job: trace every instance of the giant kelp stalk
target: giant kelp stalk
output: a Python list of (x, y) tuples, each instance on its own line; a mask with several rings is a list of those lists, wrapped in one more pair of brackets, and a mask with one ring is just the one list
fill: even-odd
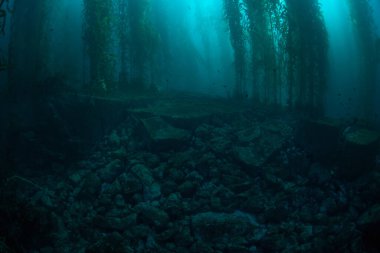
[(112, 0), (84, 0), (84, 40), (86, 47), (86, 51), (89, 58), (89, 65), (90, 77), (89, 88), (93, 93), (102, 94), (112, 92), (115, 87), (114, 75), (115, 67), (115, 58), (112, 52), (112, 45), (113, 25), (112, 21), (113, 13), (112, 6), (113, 8)]
[[(7, 16), (7, 12), (6, 7), (5, 0), (0, 0), (0, 41), (5, 35), (6, 26)], [(7, 68), (7, 60), (5, 56), (6, 52), (0, 49), (0, 72), (5, 71)], [(7, 1), (7, 6), (9, 3), (9, 1)]]
[(241, 4), (239, 0), (224, 0), (225, 15), (229, 26), (231, 43), (234, 50), (234, 55), (235, 63), (234, 61), (235, 73), (235, 85), (234, 96), (237, 98), (242, 98), (246, 96), (246, 89), (245, 85), (246, 81), (246, 60), (244, 36), (244, 30), (242, 26), (242, 17)]
[(37, 0), (32, 3), (26, 0), (14, 1), (14, 12), (12, 18), (11, 33), (9, 55), (9, 60), (10, 66), (8, 72), (9, 91), (15, 91), (28, 90), (33, 89), (37, 86), (41, 86), (49, 75), (50, 45), (50, 39), (49, 35), (50, 29), (49, 19), (52, 2), (48, 0)]
[(119, 84), (119, 88), (124, 89), (125, 89), (128, 84), (128, 70), (129, 66), (128, 61), (128, 42), (129, 44), (128, 37), (129, 28), (128, 21), (128, 1), (126, 0), (118, 0), (118, 35), (119, 39), (120, 57), (120, 63)]
[(301, 109), (316, 114), (321, 114), (323, 110), (323, 98), (326, 84), (328, 64), (327, 53), (328, 50), (327, 33), (324, 21), (321, 12), (320, 7), (317, 0), (286, 0), (288, 24), (289, 25), (287, 37), (288, 61), (288, 81), (289, 105), (297, 109)]
[(6, 21), (7, 15), (6, 15), (7, 13), (5, 9), (4, 10), (5, 4), (4, 5), (5, 1), (6, 0), (0, 0), (0, 36), (4, 36), (5, 35)]
[(376, 60), (376, 40), (375, 27), (373, 19), (372, 10), (368, 0), (349, 0), (352, 21), (356, 35), (359, 48), (359, 52), (361, 56), (360, 69), (360, 77), (361, 75), (360, 83), (364, 92), (361, 99), (364, 107), (362, 108), (365, 113), (363, 116), (370, 120), (374, 115), (374, 97), (376, 86), (376, 73), (377, 69)]
[(245, 0), (247, 11), (247, 15), (249, 22), (249, 27), (248, 31), (251, 39), (251, 60), (253, 77), (252, 96), (254, 101), (268, 104), (281, 105), (283, 102), (283, 87), (285, 71), (284, 72), (286, 48), (285, 38), (287, 31), (287, 23), (285, 17), (286, 9), (284, 5), (281, 1), (277, 0), (264, 1), (260, 0)]
[[(251, 59), (253, 74), (252, 96), (254, 101), (266, 104), (278, 105), (310, 111), (321, 114), (327, 71), (327, 33), (317, 0), (306, 0), (302, 1), (294, 0), (243, 0), (246, 7), (246, 14), (249, 21), (249, 32), (251, 43)], [(235, 17), (235, 25), (240, 24)]]
[(151, 4), (149, 0), (129, 0), (128, 13), (130, 32), (130, 44), (129, 44), (131, 55), (130, 54), (131, 62), (131, 76), (130, 89), (136, 91), (145, 91), (152, 87), (153, 80), (152, 73), (154, 72), (152, 63), (156, 52), (157, 41), (157, 37), (150, 20)]

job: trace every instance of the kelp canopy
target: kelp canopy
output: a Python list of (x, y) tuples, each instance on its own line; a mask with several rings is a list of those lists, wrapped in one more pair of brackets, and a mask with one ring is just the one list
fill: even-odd
[[(66, 21), (58, 21), (54, 12), (62, 12), (70, 5), (68, 0), (55, 4), (45, 0), (37, 0), (31, 9), (27, 0), (14, 1), (14, 11), (10, 28), (8, 52), (2, 52), (1, 70), (8, 72), (8, 86), (12, 91), (30, 83), (37, 84), (58, 75), (80, 84), (75, 86), (91, 94), (108, 96), (116, 94), (149, 93), (186, 86), (186, 90), (201, 86), (211, 95), (221, 95), (242, 100), (250, 100), (255, 104), (261, 104), (303, 111), (317, 115), (323, 114), (325, 97), (329, 76), (329, 38), (319, 0), (232, 0), (196, 2), (192, 1), (175, 3), (164, 0), (84, 0), (75, 6), (82, 9), (75, 26), (81, 27), (81, 37), (75, 40), (83, 52), (72, 55), (61, 53), (58, 59), (54, 55), (58, 49), (64, 52), (67, 48), (57, 48), (55, 36), (60, 33), (69, 35), (74, 23), (66, 26), (61, 24), (58, 32), (57, 23)], [(367, 98), (375, 93), (377, 52), (379, 42), (374, 32), (373, 17), (368, 0), (346, 0), (362, 57), (361, 78)], [(66, 70), (52, 67), (56, 61), (66, 61)], [(370, 113), (374, 106), (373, 99), (367, 99), (366, 110)], [(4, 0), (2, 0), (0, 18), (5, 17)], [(74, 68), (81, 73), (81, 77), (71, 77)], [(11, 62), (12, 68), (5, 69), (4, 58)], [(28, 20), (29, 29), (24, 29), (24, 19)], [(73, 39), (66, 41), (74, 47)], [(21, 70), (25, 73), (21, 78), (18, 74)], [(219, 10), (211, 12), (211, 6)], [(229, 41), (224, 40), (227, 33)]]

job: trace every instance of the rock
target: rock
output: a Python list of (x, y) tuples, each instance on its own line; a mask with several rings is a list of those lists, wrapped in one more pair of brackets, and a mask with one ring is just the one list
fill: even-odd
[(174, 241), (176, 241), (177, 246), (181, 246), (186, 248), (190, 247), (194, 240), (193, 239), (190, 228), (188, 225), (182, 225), (178, 226), (176, 234), (174, 236)]
[(259, 126), (256, 126), (254, 127), (242, 130), (236, 133), (237, 137), (237, 140), (242, 143), (250, 143), (254, 141), (259, 138), (260, 138), (261, 134), (261, 130)]
[(339, 150), (339, 144), (341, 135), (340, 124), (334, 120), (328, 119), (321, 119), (319, 120), (309, 120), (302, 123), (297, 133), (296, 138), (296, 142), (304, 147), (308, 153), (312, 154), (318, 161), (325, 162), (329, 162), (334, 159), (336, 154)]
[(116, 180), (110, 184), (105, 182), (101, 186), (101, 193), (104, 194), (112, 195), (113, 196), (117, 194), (121, 194), (122, 190), (122, 188), (119, 181), (117, 180)]
[(157, 239), (161, 242), (169, 241), (170, 240), (174, 237), (177, 232), (177, 229), (173, 227), (169, 227), (169, 228), (165, 230), (158, 235), (157, 234)]
[(177, 191), (178, 185), (176, 184), (177, 183), (171, 180), (169, 180), (164, 182), (163, 182), (161, 187), (162, 191), (162, 193), (165, 197), (166, 196)]
[(201, 240), (197, 240), (192, 246), (191, 249), (191, 253), (205, 253), (216, 252), (213, 249), (212, 244), (210, 243), (205, 242)]
[(120, 138), (117, 132), (114, 130), (115, 131), (111, 131), (113, 132), (109, 135), (108, 140), (111, 145), (119, 146), (121, 142)]
[(197, 185), (190, 181), (185, 181), (185, 182), (178, 186), (178, 190), (181, 194), (183, 197), (187, 198), (192, 197), (195, 193), (197, 189)]
[(214, 152), (218, 153), (225, 154), (229, 147), (230, 149), (231, 145), (231, 140), (230, 140), (225, 136), (219, 136), (212, 138), (210, 141), (210, 147)]
[(357, 129), (353, 128), (347, 128), (344, 133), (344, 139), (345, 143), (342, 154), (341, 158), (341, 162), (342, 166), (338, 171), (338, 175), (347, 179), (355, 179), (364, 174), (372, 170), (376, 167), (376, 156), (378, 151), (380, 140), (380, 133), (366, 129), (360, 128)]
[(203, 139), (209, 138), (212, 131), (212, 127), (208, 125), (204, 124), (203, 124), (199, 126), (198, 126), (195, 131), (195, 135)]
[(157, 199), (159, 199), (161, 196), (161, 185), (155, 182), (148, 186), (145, 186), (144, 189), (144, 200), (147, 201), (151, 201)]
[(268, 201), (269, 201), (267, 197), (260, 194), (255, 194), (257, 195), (253, 195), (250, 197), (244, 202), (243, 201), (243, 206), (244, 210), (246, 210), (252, 213), (263, 213), (263, 211), (264, 211)]
[(183, 216), (183, 212), (182, 199), (180, 194), (178, 193), (171, 193), (166, 199), (162, 206), (163, 208), (169, 215), (172, 219), (177, 219), (182, 217)]
[(152, 234), (151, 228), (148, 225), (144, 224), (141, 224), (134, 226), (130, 228), (131, 237), (135, 240), (143, 238), (147, 238), (150, 234)]
[(126, 147), (120, 147), (120, 148), (112, 152), (111, 155), (114, 159), (118, 159), (122, 161), (126, 160), (127, 152), (125, 148)]
[(218, 197), (211, 197), (210, 202), (210, 208), (214, 211), (221, 211), (225, 208), (222, 204), (221, 199)]
[[(284, 252), (284, 249), (290, 244), (288, 236), (279, 233), (277, 234), (270, 234), (264, 237), (260, 242), (263, 248), (263, 252)], [(290, 251), (293, 252), (295, 251)]]
[(186, 143), (190, 136), (189, 132), (185, 130), (173, 127), (168, 123), (159, 117), (151, 117), (153, 118), (143, 119), (142, 121), (145, 128), (149, 136), (157, 148), (164, 149), (172, 149), (177, 147)]
[(148, 224), (153, 225), (157, 227), (165, 227), (169, 221), (169, 217), (167, 213), (163, 210), (157, 207), (153, 206), (150, 203), (146, 202), (142, 202), (144, 203), (139, 203), (136, 207), (137, 212), (138, 211), (139, 215), (141, 218), (141, 220), (146, 221)]
[(102, 183), (99, 177), (95, 174), (89, 174), (84, 178), (84, 182), (83, 180), (80, 190), (78, 194), (78, 197), (82, 199), (91, 200), (95, 199), (98, 195), (101, 189), (101, 185)]
[(113, 182), (118, 175), (122, 172), (122, 163), (119, 159), (115, 159), (107, 164), (104, 168), (99, 170), (98, 173), (100, 179), (105, 182)]
[(147, 167), (153, 168), (159, 165), (160, 161), (160, 159), (158, 155), (151, 153), (144, 153), (142, 158)]
[(119, 231), (123, 231), (136, 224), (137, 216), (136, 214), (130, 214), (129, 216), (123, 217), (103, 216), (97, 215), (93, 220), (93, 225), (96, 227), (107, 230)]
[(95, 240), (96, 242), (85, 249), (85, 252), (88, 253), (110, 252), (116, 252), (131, 253), (135, 252), (125, 241), (123, 237), (123, 236), (116, 232), (114, 232), (110, 234), (105, 234), (103, 237), (98, 240)]
[(338, 204), (334, 198), (330, 197), (326, 199), (321, 203), (320, 210), (320, 212), (325, 213), (329, 215), (336, 215), (339, 210), (339, 208)]
[(358, 220), (358, 223), (359, 227), (364, 228), (371, 226), (380, 226), (380, 204), (378, 204), (371, 207), (371, 208), (362, 214)]
[[(371, 248), (378, 249), (380, 248), (380, 204), (375, 204), (377, 205), (372, 206), (369, 210), (365, 212), (360, 216), (358, 221), (357, 223), (359, 227), (359, 229), (362, 233), (362, 239), (366, 245), (370, 246)], [(378, 251), (373, 251), (376, 252)]]
[(311, 184), (319, 185), (323, 185), (329, 181), (331, 179), (332, 175), (332, 171), (318, 163), (315, 163), (311, 165), (310, 170), (308, 176), (309, 180)]
[(75, 171), (69, 178), (72, 183), (76, 185), (79, 184), (79, 183), (82, 179), (87, 173), (85, 170), (77, 170), (79, 171)]
[(176, 168), (167, 168), (165, 172), (166, 177), (165, 178), (166, 180), (164, 181), (172, 180), (177, 183), (179, 184), (179, 183), (183, 182), (183, 181), (185, 177), (185, 173), (183, 171)]
[(142, 183), (144, 186), (148, 186), (152, 184), (154, 181), (154, 179), (151, 170), (145, 166), (141, 164), (137, 164), (131, 168), (131, 172), (139, 179), (140, 179)]
[(328, 164), (339, 162), (339, 167), (337, 172), (338, 176), (348, 179), (355, 179), (370, 171), (376, 167), (376, 155), (378, 151), (380, 140), (380, 133), (357, 126), (350, 126), (343, 129), (336, 120), (325, 119), (318, 120), (306, 121), (300, 129), (296, 139), (299, 144), (305, 147), (306, 151), (312, 155), (314, 159), (321, 163)]
[(119, 181), (121, 188), (121, 193), (127, 196), (133, 195), (133, 194), (142, 192), (143, 190), (143, 185), (141, 181), (134, 176), (130, 174), (129, 174), (124, 173), (120, 175), (117, 180)]
[(303, 231), (300, 234), (300, 239), (304, 242), (306, 242), (310, 241), (310, 240), (313, 236), (313, 226), (311, 225), (303, 225), (305, 226), (300, 226), (299, 230)]
[(152, 200), (159, 198), (161, 195), (161, 188), (159, 184), (154, 181), (153, 174), (151, 170), (145, 166), (141, 164), (137, 164), (131, 168), (131, 172), (141, 181), (143, 188), (144, 199), (145, 201)]
[(30, 200), (31, 204), (35, 205), (42, 206), (49, 208), (56, 206), (56, 203), (54, 203), (54, 199), (51, 198), (55, 196), (52, 193), (46, 190), (39, 190)]
[(124, 205), (126, 204), (124, 199), (122, 195), (121, 194), (117, 194), (115, 197), (115, 201), (114, 201), (116, 206), (121, 208), (122, 207), (126, 206)]
[(352, 144), (356, 145), (365, 146), (377, 145), (379, 141), (380, 137), (380, 133), (366, 129), (360, 128), (359, 129), (351, 130), (347, 130), (344, 134), (345, 141)]
[[(232, 152), (235, 159), (246, 167), (247, 173), (251, 173), (255, 174), (259, 171), (254, 170), (261, 167), (269, 160), (274, 153), (280, 150), (286, 140), (290, 138), (292, 133), (290, 126), (282, 122), (272, 121), (268, 121), (270, 122), (265, 122), (260, 125), (260, 130), (245, 130), (246, 140), (247, 144), (245, 145), (239, 144), (233, 147)], [(246, 132), (255, 131), (251, 136)], [(244, 140), (243, 136), (239, 137)]]
[(260, 155), (254, 148), (255, 147), (238, 147), (238, 146), (233, 148), (233, 153), (235, 158), (240, 162), (246, 166), (251, 167), (258, 168), (266, 161), (264, 156)]
[(196, 171), (191, 171), (187, 176), (186, 174), (186, 179), (189, 180), (191, 180), (195, 182), (200, 184), (203, 181), (203, 177)]
[(230, 214), (228, 213), (223, 213), (207, 212), (196, 214), (191, 217), (193, 229), (197, 234), (207, 241), (213, 241), (218, 240), (226, 235), (232, 235), (235, 237), (243, 236), (253, 231), (258, 225), (254, 217), (248, 214), (238, 211)]
[(286, 209), (284, 206), (284, 205), (279, 204), (275, 206), (268, 206), (265, 210), (262, 217), (266, 222), (267, 223), (280, 223), (288, 219), (290, 215), (290, 213)]

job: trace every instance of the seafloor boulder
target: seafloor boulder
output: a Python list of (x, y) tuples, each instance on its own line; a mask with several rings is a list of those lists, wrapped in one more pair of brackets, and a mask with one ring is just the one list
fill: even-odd
[(380, 204), (379, 204), (372, 206), (372, 207), (361, 215), (358, 221), (358, 225), (362, 228), (366, 228), (372, 225), (373, 226), (379, 226), (380, 224)]
[(340, 138), (341, 134), (341, 127), (338, 121), (327, 119), (319, 119), (317, 120), (307, 120), (301, 123), (298, 129), (296, 136), (296, 140), (297, 144), (305, 148), (306, 151), (314, 157), (315, 159), (324, 163), (330, 163), (336, 160), (336, 155), (339, 151)]
[(255, 169), (261, 168), (275, 152), (279, 150), (283, 145), (291, 136), (292, 132), (290, 126), (282, 122), (272, 121), (274, 122), (268, 121), (270, 122), (265, 122), (256, 127), (243, 130), (237, 133), (238, 144), (233, 147), (233, 154), (236, 160), (247, 167), (250, 174), (258, 172)]
[(380, 134), (377, 132), (362, 128), (348, 128), (343, 132), (344, 144), (342, 150), (342, 156), (341, 158), (342, 168), (339, 172), (340, 176), (351, 179), (355, 179), (359, 176), (364, 174), (376, 167), (376, 156), (378, 151), (380, 140)]
[[(259, 239), (253, 237), (259, 237), (263, 235), (264, 231), (256, 221), (255, 217), (249, 214), (238, 211), (233, 212), (235, 213), (224, 213), (208, 212), (200, 213), (193, 215), (191, 219), (194, 232), (203, 240), (208, 241), (217, 241), (221, 242), (221, 240), (232, 241), (237, 238), (250, 237), (249, 234), (252, 234), (252, 240)], [(230, 237), (232, 234), (234, 238)]]
[(305, 150), (313, 159), (318, 161), (323, 164), (335, 164), (337, 171), (339, 177), (347, 179), (355, 179), (375, 168), (376, 164), (376, 155), (379, 149), (380, 137), (380, 133), (367, 129), (355, 124), (349, 126), (345, 126), (339, 121), (327, 119), (322, 119), (318, 120), (309, 120), (302, 123), (296, 136), (297, 144), (305, 148)]
[(143, 119), (142, 121), (143, 125), (147, 132), (154, 145), (162, 150), (164, 148), (171, 149), (183, 144), (188, 140), (190, 136), (189, 132), (183, 129), (176, 128), (171, 125), (165, 121), (160, 117), (150, 117), (152, 118)]
[(379, 249), (380, 247), (380, 204), (377, 204), (373, 206), (359, 217), (358, 224), (359, 228), (363, 234), (363, 239), (367, 246), (368, 247)]

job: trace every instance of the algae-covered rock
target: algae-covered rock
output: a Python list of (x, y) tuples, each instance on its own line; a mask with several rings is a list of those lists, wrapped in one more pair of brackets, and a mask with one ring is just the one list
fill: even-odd
[(260, 137), (261, 133), (261, 129), (258, 125), (254, 127), (242, 130), (238, 132), (237, 133), (237, 137), (239, 142), (245, 143), (249, 143), (256, 140), (256, 139)]
[(151, 200), (159, 198), (161, 195), (161, 186), (156, 182), (155, 181), (153, 175), (152, 170), (147, 167), (146, 166), (141, 164), (134, 165), (131, 169), (132, 174), (141, 182), (143, 191), (143, 196), (145, 200)]
[(169, 217), (167, 213), (163, 210), (158, 207), (152, 205), (151, 203), (147, 202), (142, 202), (137, 205), (135, 209), (138, 211), (141, 220), (148, 223), (148, 224), (153, 225), (157, 227), (162, 227), (166, 226), (169, 221)]
[(139, 179), (134, 176), (133, 176), (130, 174), (122, 173), (118, 178), (118, 182), (120, 183), (121, 187), (122, 194), (127, 195), (125, 196), (130, 196), (136, 193), (142, 192), (143, 188), (143, 183)]
[(338, 172), (340, 176), (350, 179), (354, 179), (368, 172), (376, 167), (376, 157), (380, 140), (380, 133), (366, 129), (360, 128), (357, 129), (353, 128), (351, 129), (349, 128), (344, 131), (344, 145), (342, 148), (342, 153), (341, 162), (342, 166)]
[(111, 131), (113, 132), (109, 135), (108, 140), (111, 145), (115, 145), (116, 146), (120, 145), (121, 141), (121, 140), (117, 132), (114, 130), (115, 131)]
[(232, 213), (226, 213), (206, 212), (197, 214), (191, 217), (192, 221), (193, 230), (200, 235), (203, 239), (212, 241), (216, 239), (224, 237), (225, 234), (233, 235), (236, 237), (243, 236), (253, 231), (258, 225), (254, 217), (248, 214), (238, 211)]
[(120, 147), (120, 148), (112, 152), (111, 155), (113, 158), (121, 160), (125, 160), (127, 155), (127, 152), (125, 148), (124, 147)]
[(154, 181), (154, 179), (151, 170), (145, 166), (141, 164), (137, 164), (131, 168), (131, 172), (139, 179), (140, 179), (144, 186), (152, 185)]
[(101, 189), (102, 180), (95, 174), (88, 174), (84, 179), (81, 185), (80, 192), (79, 190), (78, 196), (79, 198), (84, 199), (89, 199), (91, 200), (97, 197)]
[(268, 161), (274, 153), (278, 151), (283, 145), (285, 141), (291, 137), (292, 130), (291, 130), (290, 126), (282, 122), (273, 121), (263, 122), (260, 126), (241, 131), (239, 133), (238, 138), (241, 142), (232, 149), (233, 154), (235, 158), (241, 163), (250, 169), (248, 172), (251, 173), (255, 171), (251, 169), (258, 169)]
[(298, 129), (296, 136), (296, 143), (304, 147), (307, 152), (311, 154), (317, 159), (324, 162), (329, 162), (335, 158), (338, 151), (341, 137), (341, 127), (338, 121), (328, 119), (319, 119), (315, 120), (307, 120), (301, 123)]
[(93, 221), (93, 225), (96, 227), (109, 230), (122, 231), (126, 230), (127, 229), (131, 226), (136, 224), (137, 216), (136, 214), (131, 214), (125, 217), (105, 216), (101, 216), (99, 215), (94, 217)]
[(375, 205), (361, 215), (357, 223), (362, 234), (362, 238), (364, 242), (372, 247), (379, 249), (380, 243), (379, 245), (380, 239), (380, 204), (375, 204)]
[(368, 146), (366, 145), (371, 145), (379, 141), (380, 137), (380, 133), (366, 129), (357, 129), (352, 131), (348, 131), (345, 135), (345, 140), (350, 143), (357, 145)]
[(364, 228), (370, 226), (379, 226), (379, 231), (380, 229), (380, 204), (379, 204), (372, 206), (372, 207), (361, 215), (358, 221), (358, 225), (362, 228)]
[(154, 144), (161, 148), (165, 147), (169, 148), (173, 148), (179, 145), (183, 144), (189, 139), (190, 135), (188, 131), (174, 127), (159, 117), (153, 117), (151, 118), (143, 119), (142, 121), (145, 128), (147, 132), (149, 137), (152, 139)]
[(105, 182), (112, 182), (122, 171), (122, 163), (120, 160), (116, 159), (107, 164), (106, 166), (98, 171), (98, 175), (101, 180)]
[(245, 165), (248, 166), (257, 168), (265, 162), (265, 158), (264, 156), (259, 154), (254, 148), (255, 147), (234, 147), (233, 149), (233, 153), (236, 159)]

